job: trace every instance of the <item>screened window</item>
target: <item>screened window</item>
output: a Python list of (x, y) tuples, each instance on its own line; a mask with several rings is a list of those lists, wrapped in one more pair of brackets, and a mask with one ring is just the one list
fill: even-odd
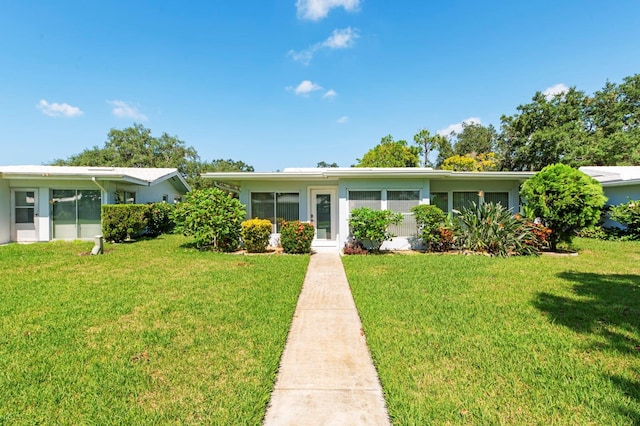
[(256, 218), (269, 219), (274, 226), (275, 232), (279, 232), (279, 223), (283, 220), (288, 221), (299, 220), (299, 193), (293, 193), (255, 192), (257, 193), (251, 193), (251, 217)]
[(430, 198), (430, 204), (436, 206), (446, 213), (448, 212), (448, 193), (446, 192), (438, 192), (436, 193), (431, 193)]
[(365, 207), (369, 208), (373, 210), (382, 210), (382, 191), (349, 191), (349, 212), (356, 208), (360, 208)]
[(389, 229), (394, 235), (403, 237), (416, 235), (417, 231), (417, 226), (414, 215), (410, 210), (413, 207), (418, 205), (420, 200), (420, 192), (416, 190), (400, 191), (392, 191), (390, 189), (387, 193), (387, 209), (403, 214), (403, 221), (398, 225), (392, 225)]
[(101, 234), (101, 195), (99, 190), (52, 190), (52, 212), (53, 238), (58, 239), (92, 238)]
[(477, 192), (453, 192), (453, 209), (460, 211), (464, 208), (472, 208), (472, 202), (475, 202), (477, 206), (479, 203), (479, 196)]
[(118, 204), (135, 204), (135, 194), (134, 192), (124, 191), (120, 191), (120, 190), (115, 192), (115, 203)]
[(484, 197), (484, 202), (487, 203), (501, 204), (501, 206), (508, 209), (509, 207), (509, 199), (508, 192), (485, 192)]

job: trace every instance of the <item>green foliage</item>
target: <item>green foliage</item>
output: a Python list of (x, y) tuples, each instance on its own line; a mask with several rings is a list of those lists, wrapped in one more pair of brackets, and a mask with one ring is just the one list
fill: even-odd
[(317, 163), (317, 167), (320, 168), (336, 168), (340, 166), (338, 164), (334, 162), (332, 163), (328, 163), (324, 161), (321, 161)]
[(486, 127), (478, 123), (473, 122), (467, 123), (462, 122), (462, 132), (452, 134), (455, 138), (454, 145), (454, 153), (461, 156), (470, 155), (471, 156), (495, 152), (497, 145), (497, 139), (498, 135), (496, 129), (491, 125)]
[(272, 230), (272, 224), (269, 220), (265, 219), (254, 218), (241, 223), (242, 229), (241, 234), (242, 240), (248, 252), (253, 253), (261, 253), (265, 252), (268, 245)]
[(418, 167), (420, 163), (419, 158), (420, 149), (417, 147), (410, 147), (405, 140), (394, 141), (392, 136), (389, 135), (382, 138), (380, 143), (365, 154), (361, 159), (357, 159), (358, 163), (355, 167)]
[(437, 134), (431, 135), (428, 129), (423, 129), (414, 135), (413, 139), (419, 148), (423, 157), (423, 166), (427, 167), (431, 165), (428, 157), (431, 152), (436, 150), (440, 152), (447, 149), (450, 145), (449, 141), (444, 136)]
[(441, 232), (438, 230), (446, 224), (447, 216), (441, 209), (434, 205), (424, 204), (416, 206), (412, 207), (411, 211), (414, 215), (419, 231), (419, 236), (422, 240), (430, 249), (441, 241)]
[(473, 201), (470, 208), (463, 208), (461, 212), (455, 216), (455, 231), (457, 235), (458, 248), (475, 252), (504, 257), (516, 255), (530, 255), (537, 254), (537, 247), (529, 242), (535, 241), (536, 237), (529, 225), (518, 217), (512, 215), (510, 211), (499, 204), (483, 203), (478, 206)]
[(313, 225), (296, 220), (294, 221), (282, 221), (280, 224), (280, 243), (285, 253), (294, 254), (301, 254), (310, 253), (311, 247), (315, 232)]
[(463, 156), (459, 155), (455, 155), (444, 160), (441, 166), (441, 169), (445, 170), (478, 172), (483, 171), (490, 171), (497, 170), (497, 164), (494, 152), (489, 153), (473, 154), (467, 154)]
[(555, 164), (546, 167), (529, 179), (522, 185), (521, 194), (535, 216), (541, 218), (545, 226), (551, 228), (550, 243), (551, 250), (556, 250), (558, 243), (564, 242), (570, 243), (573, 235), (580, 229), (598, 223), (606, 198), (603, 193), (602, 187), (598, 181), (579, 171), (563, 164)]
[(383, 242), (389, 240), (395, 236), (387, 229), (392, 225), (400, 224), (403, 218), (402, 214), (394, 212), (390, 210), (374, 210), (364, 207), (352, 210), (349, 220), (352, 235), (355, 240), (365, 244), (369, 244), (374, 251), (378, 251)]
[(162, 234), (173, 232), (175, 225), (171, 217), (172, 212), (174, 209), (174, 205), (164, 202), (156, 202), (148, 205), (147, 226), (146, 233), (151, 236), (156, 236)]
[(243, 205), (230, 195), (216, 188), (210, 188), (193, 191), (186, 195), (184, 201), (176, 205), (173, 215), (173, 219), (176, 224), (176, 231), (188, 236), (193, 236), (197, 247), (211, 246), (216, 250), (230, 252), (238, 248), (241, 232), (241, 223), (246, 213)]
[(111, 205), (102, 205), (101, 210), (102, 230), (103, 236), (106, 241), (120, 242), (129, 239), (138, 235), (144, 230), (147, 225), (149, 206), (140, 204), (113, 204)]
[(640, 200), (629, 200), (631, 201), (610, 207), (609, 214), (610, 219), (618, 222), (626, 227), (628, 232), (632, 235), (640, 237)]

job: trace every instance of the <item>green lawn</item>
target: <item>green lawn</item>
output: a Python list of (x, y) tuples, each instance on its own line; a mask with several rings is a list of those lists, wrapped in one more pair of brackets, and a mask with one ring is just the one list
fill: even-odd
[(187, 240), (180, 236), (162, 236), (157, 239), (128, 244), (106, 246), (107, 253), (102, 256), (78, 255), (91, 250), (92, 243), (52, 243), (0, 246), (0, 424), (259, 424), (264, 414), (308, 262), (309, 256), (237, 256), (198, 251), (183, 247)]
[(392, 255), (343, 257), (344, 263), (393, 422), (398, 425), (451, 424), (548, 424), (567, 425), (640, 424), (640, 243), (576, 240), (580, 253), (578, 257), (497, 258), (455, 255)]

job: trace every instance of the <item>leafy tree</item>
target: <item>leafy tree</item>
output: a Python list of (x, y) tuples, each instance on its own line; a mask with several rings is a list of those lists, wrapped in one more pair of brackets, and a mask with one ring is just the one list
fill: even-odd
[(427, 129), (423, 129), (414, 135), (413, 139), (420, 149), (423, 159), (423, 166), (426, 167), (430, 166), (429, 154), (434, 151), (439, 151), (446, 150), (450, 145), (449, 141), (444, 136), (437, 134), (431, 135)]
[(555, 164), (547, 166), (530, 178), (522, 185), (521, 194), (534, 214), (542, 220), (543, 224), (552, 230), (549, 240), (550, 248), (556, 251), (558, 243), (564, 242), (570, 243), (575, 232), (581, 229), (598, 223), (606, 198), (599, 182), (580, 171), (563, 164)]
[(354, 239), (362, 243), (366, 243), (370, 245), (372, 250), (378, 251), (383, 242), (389, 240), (395, 236), (388, 229), (392, 224), (397, 225), (402, 222), (403, 218), (402, 214), (394, 212), (390, 210), (373, 210), (367, 207), (357, 208), (352, 210), (349, 220), (349, 224)]
[(380, 143), (365, 154), (362, 159), (357, 159), (358, 163), (355, 167), (418, 167), (420, 163), (419, 158), (419, 148), (415, 147), (410, 147), (405, 140), (394, 141), (392, 136), (389, 135), (382, 138)]
[(317, 168), (336, 168), (340, 166), (338, 164), (334, 162), (332, 163), (328, 163), (324, 161), (321, 161), (317, 163)]
[(455, 140), (454, 145), (454, 153), (460, 156), (471, 155), (487, 154), (495, 151), (497, 147), (497, 142), (498, 134), (495, 128), (491, 125), (486, 127), (478, 123), (462, 123), (462, 132), (454, 134)]
[(440, 168), (444, 170), (463, 171), (471, 171), (475, 172), (482, 171), (488, 171), (497, 170), (498, 165), (493, 152), (481, 153), (477, 155), (473, 154), (461, 155), (455, 155), (444, 160)]
[(210, 162), (201, 162), (199, 161), (191, 163), (189, 167), (188, 182), (193, 189), (202, 189), (215, 187), (215, 182), (210, 179), (202, 179), (200, 174), (210, 172), (253, 172), (255, 168), (241, 161), (235, 161), (231, 159), (218, 159)]
[(210, 188), (193, 191), (187, 194), (184, 201), (178, 204), (172, 214), (176, 226), (175, 231), (185, 235), (194, 237), (196, 246), (200, 248), (210, 246), (216, 250), (228, 252), (236, 250), (239, 244), (241, 233), (241, 224), (246, 214), (244, 206), (231, 195), (216, 188)]

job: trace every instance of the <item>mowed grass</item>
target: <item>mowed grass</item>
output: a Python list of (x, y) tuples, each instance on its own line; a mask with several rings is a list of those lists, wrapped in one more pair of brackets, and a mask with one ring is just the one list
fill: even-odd
[(186, 239), (180, 236), (162, 236), (156, 239), (128, 244), (106, 245), (107, 254), (100, 256), (78, 255), (90, 251), (92, 244), (82, 242), (0, 246), (0, 424), (259, 424), (264, 414), (308, 262), (309, 256), (240, 256), (201, 252), (185, 247)]
[(458, 424), (496, 424), (607, 425), (640, 424), (640, 243), (577, 240), (576, 245), (580, 252), (578, 257), (496, 258), (456, 255), (393, 255), (344, 257), (343, 261), (381, 382), (392, 421), (397, 425)]

